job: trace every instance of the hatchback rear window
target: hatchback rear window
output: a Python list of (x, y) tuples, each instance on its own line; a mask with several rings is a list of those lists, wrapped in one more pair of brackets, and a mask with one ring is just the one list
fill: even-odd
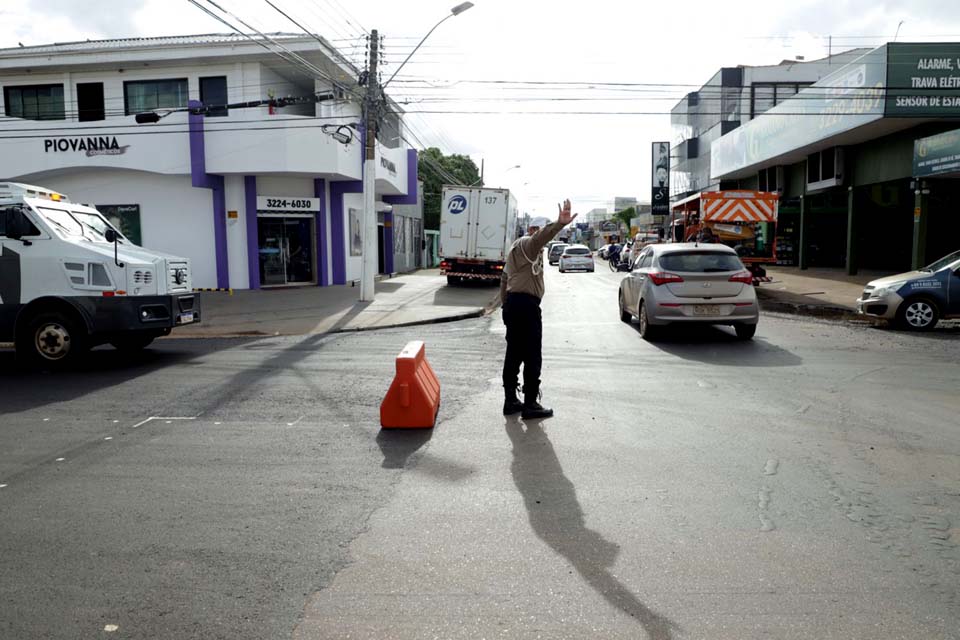
[(662, 268), (669, 271), (690, 272), (704, 272), (702, 273), (737, 271), (744, 268), (738, 257), (729, 253), (711, 252), (679, 252), (661, 255), (658, 262)]
[(567, 245), (555, 245), (551, 250), (551, 252), (555, 253), (559, 253), (563, 252)]
[(584, 256), (590, 253), (589, 249), (580, 247), (581, 248), (569, 248), (564, 251), (565, 255), (572, 256)]

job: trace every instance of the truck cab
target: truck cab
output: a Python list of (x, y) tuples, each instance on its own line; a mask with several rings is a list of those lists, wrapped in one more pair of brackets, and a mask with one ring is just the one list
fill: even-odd
[(120, 350), (139, 350), (179, 326), (200, 321), (200, 295), (193, 293), (190, 260), (144, 249), (131, 243), (93, 207), (71, 202), (67, 196), (42, 187), (10, 182), (0, 182), (0, 342), (14, 342), (18, 357), (49, 369), (68, 364), (94, 345), (109, 343)]

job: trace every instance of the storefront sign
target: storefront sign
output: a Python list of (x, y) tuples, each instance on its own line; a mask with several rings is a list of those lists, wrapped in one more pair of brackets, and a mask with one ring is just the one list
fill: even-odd
[(83, 151), (87, 157), (106, 155), (123, 155), (130, 145), (119, 145), (117, 138), (113, 136), (99, 136), (95, 137), (65, 137), (44, 139), (44, 153), (71, 152)]
[(670, 142), (653, 142), (652, 147), (652, 190), (651, 199), (652, 213), (661, 215), (669, 212), (670, 149)]
[(397, 173), (397, 169), (395, 163), (391, 161), (384, 157), (381, 157), (380, 161), (383, 168), (387, 169), (390, 174), (395, 176)]
[(914, 144), (913, 177), (924, 177), (954, 173), (960, 173), (960, 129), (916, 140)]
[(257, 196), (257, 208), (258, 212), (319, 212), (320, 208), (320, 198), (298, 197), (272, 196)]
[(920, 44), (892, 43), (888, 46), (888, 92), (886, 102), (886, 115), (898, 117), (927, 117), (960, 116), (960, 44), (953, 43)]

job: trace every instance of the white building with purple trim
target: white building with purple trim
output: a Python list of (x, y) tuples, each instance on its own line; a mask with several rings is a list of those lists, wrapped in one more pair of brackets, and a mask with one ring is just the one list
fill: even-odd
[[(308, 62), (318, 73), (282, 58), (259, 42), (237, 34), (92, 41), (0, 50), (0, 179), (41, 185), (66, 194), (74, 201), (96, 206), (138, 245), (191, 258), (195, 287), (256, 288), (268, 286), (345, 284), (360, 278), (362, 154), (358, 71), (322, 40), (304, 35), (270, 34), (270, 38)], [(389, 102), (377, 146), (376, 197), (380, 211), (378, 247), (382, 272), (393, 273), (395, 244), (392, 205), (417, 206), (417, 153), (404, 144), (402, 113)], [(312, 96), (311, 100), (284, 107), (227, 108), (223, 106), (289, 96)], [(136, 124), (135, 114), (150, 111), (167, 115), (153, 124)], [(422, 227), (399, 226), (412, 237), (422, 238)]]

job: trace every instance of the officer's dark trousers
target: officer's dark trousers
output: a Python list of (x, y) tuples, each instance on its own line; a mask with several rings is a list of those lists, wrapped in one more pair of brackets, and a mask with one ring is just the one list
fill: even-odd
[(528, 399), (535, 398), (540, 386), (540, 378), (542, 363), (542, 320), (539, 297), (520, 293), (509, 293), (503, 307), (503, 319), (506, 326), (506, 335), (507, 347), (503, 370), (503, 384), (506, 389), (516, 389), (521, 363), (523, 364), (523, 392)]

